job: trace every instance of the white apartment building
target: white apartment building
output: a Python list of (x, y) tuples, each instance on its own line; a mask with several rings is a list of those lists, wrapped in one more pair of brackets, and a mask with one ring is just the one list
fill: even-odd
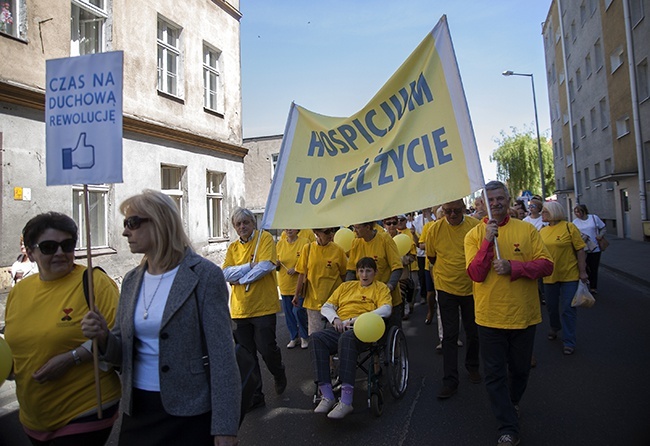
[[(45, 169), (45, 102), (46, 60), (116, 50), (124, 51), (123, 140), (123, 183), (90, 186), (90, 217), (93, 264), (101, 266), (116, 280), (139, 262), (141, 256), (131, 254), (123, 237), (119, 204), (126, 198), (147, 188), (161, 190), (174, 198), (180, 208), (188, 234), (196, 251), (221, 264), (231, 234), (229, 215), (234, 207), (244, 205), (244, 158), (248, 151), (242, 146), (240, 36), (239, 0), (197, 0), (189, 2), (161, 0), (1, 0), (0, 9), (0, 221), (0, 267), (9, 267), (19, 254), (19, 236), (26, 221), (40, 212), (57, 211), (73, 216), (82, 230), (85, 225), (82, 209), (82, 185), (47, 187)], [(84, 263), (86, 238), (81, 230), (78, 257)], [(9, 274), (3, 273), (1, 285), (6, 285)]]

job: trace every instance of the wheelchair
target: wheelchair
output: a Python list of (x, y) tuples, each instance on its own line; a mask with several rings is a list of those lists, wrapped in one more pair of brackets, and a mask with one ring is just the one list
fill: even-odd
[[(381, 416), (383, 412), (384, 396), (384, 390), (386, 386), (394, 399), (400, 399), (407, 391), (409, 371), (408, 350), (405, 335), (399, 326), (387, 326), (386, 332), (379, 340), (369, 345), (367, 349), (360, 351), (357, 360), (357, 370), (362, 370), (367, 377), (367, 406), (375, 417)], [(331, 366), (333, 381), (333, 387), (335, 391), (340, 389), (336, 368)], [(321, 398), (317, 386), (314, 396), (314, 404), (318, 404)], [(335, 366), (338, 359), (335, 355), (332, 360)]]

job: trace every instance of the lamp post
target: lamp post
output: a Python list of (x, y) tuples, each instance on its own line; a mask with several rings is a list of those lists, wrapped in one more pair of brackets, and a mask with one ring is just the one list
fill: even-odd
[(532, 73), (529, 74), (525, 73), (517, 73), (510, 70), (502, 72), (502, 75), (507, 76), (526, 76), (531, 78), (532, 91), (534, 108), (537, 137), (539, 164), (540, 176), (541, 182), (542, 198), (545, 199), (546, 197), (546, 191), (544, 179), (544, 174), (542, 153), (537, 109), (535, 89), (534, 82), (534, 77)]

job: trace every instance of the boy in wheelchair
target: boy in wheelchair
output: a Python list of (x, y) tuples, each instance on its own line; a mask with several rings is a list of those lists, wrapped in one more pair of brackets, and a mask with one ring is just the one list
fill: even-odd
[[(374, 280), (377, 272), (376, 262), (372, 258), (363, 257), (356, 264), (357, 277), (361, 280), (345, 282), (338, 287), (321, 309), (321, 313), (331, 323), (332, 327), (313, 333), (309, 346), (313, 369), (322, 399), (313, 412), (318, 413), (327, 413), (329, 419), (341, 419), (353, 411), (352, 403), (358, 353), (368, 345), (357, 339), (352, 328), (357, 317), (364, 313), (372, 311), (384, 318), (388, 318), (392, 311), (390, 290), (384, 283)], [(342, 383), (340, 402), (336, 402), (332, 387), (330, 372), (330, 357), (333, 353), (339, 356), (339, 376)]]

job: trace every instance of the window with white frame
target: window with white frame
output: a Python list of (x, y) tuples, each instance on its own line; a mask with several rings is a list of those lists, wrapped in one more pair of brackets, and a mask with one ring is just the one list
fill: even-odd
[(601, 167), (600, 163), (596, 163), (594, 166), (595, 176), (595, 178), (599, 178), (601, 175)]
[(205, 44), (203, 45), (203, 64), (204, 86), (204, 108), (223, 114), (223, 92), (222, 83), (220, 75), (221, 71), (221, 52)]
[(580, 124), (580, 136), (583, 140), (586, 136), (586, 125), (585, 118), (583, 117), (581, 117), (579, 122)]
[(23, 40), (27, 40), (26, 29), (26, 2), (19, 0), (4, 0), (0, 2), (0, 32)]
[(624, 62), (623, 58), (624, 52), (624, 51), (621, 45), (618, 48), (611, 53), (610, 58), (611, 69), (611, 73), (614, 73)]
[(572, 103), (575, 99), (575, 97), (574, 84), (573, 79), (570, 79), (569, 82), (569, 99)]
[[(89, 218), (91, 237), (91, 247), (95, 248), (108, 247), (108, 223), (107, 219), (109, 186), (88, 186)], [(79, 229), (79, 241), (76, 248), (86, 248), (88, 245), (86, 235), (86, 221), (84, 207), (84, 195), (83, 186), (74, 185), (72, 190), (73, 196), (73, 213), (72, 217), (77, 224)]]
[(157, 60), (158, 82), (158, 90), (171, 95), (181, 97), (180, 80), (181, 59), (180, 42), (181, 28), (174, 25), (159, 17), (157, 28)]
[(207, 171), (206, 181), (207, 214), (208, 222), (209, 238), (223, 238), (223, 207), (222, 207), (224, 195), (225, 173)]
[(591, 184), (590, 181), (590, 177), (589, 168), (585, 168), (584, 171), (584, 177), (585, 185), (585, 189), (590, 189)]
[(598, 0), (589, 0), (589, 9), (590, 15), (592, 15), (596, 12), (598, 5)]
[(582, 73), (580, 68), (579, 67), (576, 71), (576, 83), (578, 91), (581, 89), (582, 85)]
[(279, 153), (275, 153), (271, 155), (272, 159), (272, 166), (271, 164), (272, 169), (271, 174), (271, 178), (273, 178), (274, 177), (277, 166), (277, 165), (279, 158)]
[(648, 62), (647, 57), (637, 65), (637, 85), (638, 101), (644, 101), (650, 97), (650, 79), (648, 73)]
[(595, 67), (596, 71), (598, 71), (602, 68), (604, 63), (603, 52), (601, 43), (600, 39), (595, 42), (594, 47), (594, 57)]
[(629, 0), (630, 17), (631, 23), (633, 27), (637, 25), (644, 17), (644, 13), (643, 0)]
[(577, 36), (577, 30), (575, 21), (572, 21), (570, 25), (570, 33), (572, 41), (573, 42), (576, 40)]
[(591, 76), (592, 72), (592, 66), (591, 55), (589, 52), (585, 58), (585, 72), (586, 78), (589, 78)]
[(629, 117), (627, 116), (623, 116), (616, 121), (617, 138), (620, 138), (630, 133), (630, 128)]
[(72, 0), (71, 9), (71, 44), (70, 55), (74, 56), (99, 53), (104, 51), (104, 45), (105, 39), (104, 35), (105, 23), (108, 16), (105, 6), (105, 0)]
[(559, 159), (563, 159), (564, 155), (564, 151), (563, 142), (562, 138), (559, 138), (558, 141)]
[(597, 120), (597, 114), (596, 109), (594, 106), (590, 111), (590, 120), (591, 128), (592, 132), (597, 130), (597, 125), (598, 127)]
[(583, 1), (580, 6), (579, 10), (580, 14), (580, 20), (581, 26), (584, 26), (585, 22), (586, 24), (587, 16), (587, 9), (585, 1)]
[(161, 191), (171, 197), (176, 204), (182, 217), (183, 213), (183, 203), (184, 193), (183, 180), (185, 168), (177, 166), (165, 165), (161, 165)]
[(604, 131), (609, 125), (609, 114), (605, 98), (602, 98), (599, 102), (599, 111), (601, 123), (601, 127)]

